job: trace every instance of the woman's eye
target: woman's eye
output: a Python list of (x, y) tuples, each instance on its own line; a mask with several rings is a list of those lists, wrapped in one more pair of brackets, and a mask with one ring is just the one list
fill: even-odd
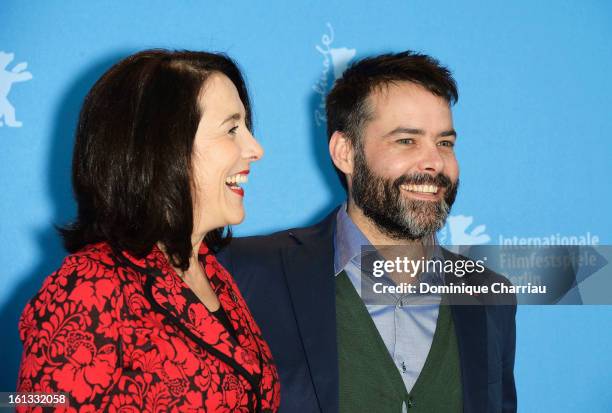
[(231, 135), (236, 135), (238, 127), (239, 126), (235, 126), (231, 128), (228, 133)]

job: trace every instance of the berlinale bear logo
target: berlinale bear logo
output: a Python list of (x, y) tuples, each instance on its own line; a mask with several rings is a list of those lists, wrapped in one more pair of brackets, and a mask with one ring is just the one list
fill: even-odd
[(6, 67), (14, 60), (14, 53), (6, 53), (0, 50), (0, 126), (6, 125), (10, 127), (22, 127), (22, 122), (17, 121), (15, 115), (15, 109), (8, 99), (8, 95), (10, 91), (12, 84), (16, 82), (21, 82), (29, 80), (33, 77), (31, 73), (24, 70), (28, 67), (26, 62), (21, 62), (13, 67), (9, 72)]
[[(447, 219), (447, 225), (442, 229), (438, 235), (439, 241), (447, 245), (457, 246), (470, 245), (479, 245), (488, 243), (491, 239), (489, 235), (485, 233), (486, 229), (486, 225), (478, 225), (469, 231), (474, 219), (472, 216), (456, 215), (450, 215)], [(450, 232), (450, 237), (448, 237), (448, 232)]]

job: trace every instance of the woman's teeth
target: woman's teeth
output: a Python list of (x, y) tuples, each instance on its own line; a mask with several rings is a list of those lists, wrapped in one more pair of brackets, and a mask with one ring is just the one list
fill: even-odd
[(401, 188), (412, 192), (431, 193), (437, 193), (438, 190), (438, 186), (432, 185), (414, 185), (411, 184), (407, 185), (402, 185)]
[(248, 175), (242, 174), (235, 174), (237, 175), (233, 175), (226, 178), (226, 184), (234, 186), (238, 186), (235, 184), (239, 184), (248, 182)]

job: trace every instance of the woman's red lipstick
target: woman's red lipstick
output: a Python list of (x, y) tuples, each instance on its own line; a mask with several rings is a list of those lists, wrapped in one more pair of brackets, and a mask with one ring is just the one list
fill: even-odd
[[(240, 187), (236, 185), (237, 186), (232, 186), (231, 184), (227, 184), (230, 190), (238, 195), (242, 197), (244, 197), (244, 192), (243, 188)], [(248, 170), (243, 170), (233, 175), (248, 175), (250, 171)]]

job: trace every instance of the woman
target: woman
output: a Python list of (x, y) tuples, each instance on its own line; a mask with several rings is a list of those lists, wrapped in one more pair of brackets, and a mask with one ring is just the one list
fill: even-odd
[(102, 76), (86, 97), (79, 119), (73, 161), (73, 184), (78, 206), (77, 221), (61, 231), (70, 254), (59, 269), (49, 277), (22, 313), (19, 328), (24, 347), (18, 383), (18, 391), (68, 393), (71, 407), (79, 411), (115, 410), (138, 411), (187, 411), (228, 412), (277, 411), (279, 403), (279, 382), (269, 349), (229, 273), (216, 261), (213, 251), (224, 242), (224, 226), (240, 223), (244, 218), (242, 182), (246, 182), (250, 163), (261, 158), (263, 151), (250, 132), (251, 114), (245, 83), (236, 65), (223, 55), (200, 52), (175, 52), (155, 50), (140, 52), (118, 63)]

